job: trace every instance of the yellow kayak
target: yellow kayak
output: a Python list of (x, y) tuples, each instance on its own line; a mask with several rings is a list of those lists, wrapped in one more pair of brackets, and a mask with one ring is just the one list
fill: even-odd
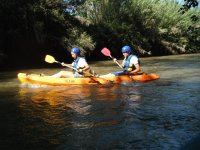
[(23, 83), (40, 84), (56, 86), (78, 85), (89, 84), (108, 84), (112, 83), (131, 82), (136, 81), (145, 82), (155, 80), (161, 78), (157, 75), (152, 73), (150, 74), (143, 73), (135, 75), (126, 75), (116, 76), (112, 74), (102, 75), (98, 77), (92, 77), (74, 78), (57, 78), (50, 76), (35, 74), (19, 73), (18, 74), (18, 79)]
[(114, 74), (110, 74), (99, 76), (102, 78), (106, 79), (110, 81), (113, 81), (113, 83), (130, 82), (137, 81), (141, 82), (145, 82), (155, 80), (160, 78), (161, 77), (157, 75), (152, 73), (149, 74), (145, 73), (139, 73), (141, 74), (133, 75), (127, 75), (115, 76)]
[(97, 77), (93, 77), (75, 78), (57, 78), (50, 76), (35, 74), (19, 73), (17, 75), (20, 82), (25, 83), (48, 85), (57, 86), (77, 85), (90, 84), (108, 84), (111, 82), (103, 78)]

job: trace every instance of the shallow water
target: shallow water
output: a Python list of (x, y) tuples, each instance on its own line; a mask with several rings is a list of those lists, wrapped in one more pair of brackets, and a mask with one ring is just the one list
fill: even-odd
[[(53, 74), (61, 69), (51, 69), (45, 68), (43, 69), (21, 70), (10, 72), (0, 72), (0, 117), (1, 121), (0, 128), (0, 149), (20, 149), (41, 150), (45, 149), (62, 150), (115, 149), (121, 150), (146, 149), (166, 150), (189, 149), (192, 145), (192, 149), (198, 148), (199, 139), (193, 143), (190, 142), (200, 134), (200, 69), (200, 54), (195, 55), (185, 55), (142, 58), (142, 68), (144, 72), (151, 73), (155, 73), (161, 76), (159, 80), (143, 83), (137, 82), (107, 85), (88, 85), (59, 87), (30, 85), (24, 85), (18, 82), (16, 76), (18, 72), (25, 72)], [(110, 61), (103, 61), (101, 62), (91, 62), (92, 69), (96, 70), (97, 74), (103, 74), (118, 70), (117, 66)]]

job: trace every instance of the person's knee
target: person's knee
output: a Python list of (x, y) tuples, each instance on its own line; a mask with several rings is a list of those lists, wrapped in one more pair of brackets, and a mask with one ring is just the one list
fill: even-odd
[(65, 71), (60, 71), (59, 74), (64, 75), (62, 74), (67, 74), (67, 72)]

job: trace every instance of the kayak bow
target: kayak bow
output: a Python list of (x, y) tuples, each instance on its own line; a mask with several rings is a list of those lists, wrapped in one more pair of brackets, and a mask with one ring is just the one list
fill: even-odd
[(146, 73), (142, 73), (134, 75), (127, 75), (115, 76), (115, 75), (110, 73), (110, 74), (99, 76), (101, 77), (111, 81), (113, 81), (113, 83), (127, 82), (131, 82), (135, 81), (144, 82), (151, 81), (161, 78), (157, 75), (152, 73), (148, 74)]

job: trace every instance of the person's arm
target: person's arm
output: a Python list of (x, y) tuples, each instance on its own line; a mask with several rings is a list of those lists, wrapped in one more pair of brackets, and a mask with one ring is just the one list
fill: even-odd
[[(125, 58), (121, 64), (121, 67), (124, 68), (125, 66)], [(113, 60), (114, 62), (119, 64), (119, 62), (115, 57)]]
[(137, 64), (135, 66), (136, 69), (132, 71), (131, 71), (127, 74), (137, 74), (141, 69), (140, 70), (140, 66), (141, 65)]
[(121, 65), (124, 69), (125, 67), (125, 59), (124, 59)]
[(85, 66), (82, 70), (83, 71), (89, 71), (90, 70), (90, 66), (88, 64), (86, 65)]
[(71, 64), (67, 64), (63, 62), (60, 64), (63, 66), (72, 66), (70, 67), (74, 66)]
[(126, 73), (131, 74), (136, 74), (141, 70), (140, 67), (139, 61), (137, 57), (135, 56), (133, 56), (130, 61), (131, 64), (135, 66), (135, 69), (128, 72)]
[(119, 61), (115, 58), (113, 60), (114, 63), (118, 63), (119, 65)]
[(88, 65), (87, 64), (84, 68), (80, 69), (78, 69), (78, 73), (83, 74), (81, 73), (88, 72), (90, 71), (90, 66)]
[(90, 67), (86, 61), (85, 59), (78, 60), (81, 62), (79, 62), (80, 64), (80, 69), (78, 69), (79, 71), (79, 73), (84, 73), (82, 72), (90, 71)]

